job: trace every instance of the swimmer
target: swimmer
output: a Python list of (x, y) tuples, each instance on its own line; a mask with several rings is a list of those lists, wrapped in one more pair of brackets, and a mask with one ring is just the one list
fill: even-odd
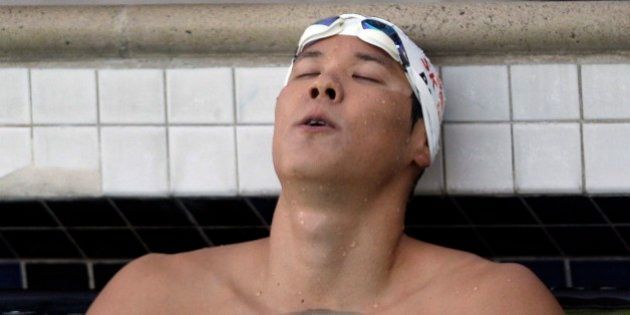
[(281, 183), (281, 191), (276, 207), (269, 237), (233, 245), (204, 248), (177, 254), (149, 254), (131, 261), (111, 279), (89, 308), (88, 314), (387, 314), (563, 314), (562, 308), (542, 282), (526, 267), (513, 263), (496, 263), (471, 253), (439, 246), (404, 235), (404, 210), (417, 182), (427, 167), (434, 163), (439, 147), (440, 126), (444, 107), (443, 87), (437, 72), (423, 52), (395, 25), (385, 20), (353, 14), (344, 14), (318, 21), (307, 28), (301, 38), (284, 86), (277, 98), (272, 149), (274, 169)]

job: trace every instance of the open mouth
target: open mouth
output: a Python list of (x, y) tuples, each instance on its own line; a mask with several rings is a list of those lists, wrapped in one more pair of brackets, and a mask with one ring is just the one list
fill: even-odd
[(308, 121), (303, 124), (305, 125), (313, 127), (318, 126), (326, 126), (328, 125), (326, 121), (319, 119), (309, 119)]
[(333, 129), (337, 127), (331, 122), (331, 121), (320, 115), (312, 115), (307, 117), (301, 121), (300, 126), (307, 127), (305, 128), (316, 129), (331, 128)]

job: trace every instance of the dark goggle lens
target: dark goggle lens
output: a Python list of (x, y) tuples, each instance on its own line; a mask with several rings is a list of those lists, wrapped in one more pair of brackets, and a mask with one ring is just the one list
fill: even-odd
[(404, 47), (400, 38), (394, 28), (382, 22), (376, 20), (370, 19), (366, 19), (361, 22), (363, 29), (375, 29), (383, 32), (397, 45), (399, 54), (404, 67), (408, 65), (408, 61)]
[(313, 24), (319, 24), (327, 26), (329, 26), (338, 19), (339, 19), (339, 16), (330, 16), (332, 17), (328, 17), (317, 21)]
[(383, 32), (394, 41), (395, 44), (399, 45), (403, 44), (402, 43), (398, 35), (395, 30), (391, 26), (376, 20), (368, 19), (366, 19), (361, 22), (364, 29), (375, 29), (379, 30)]

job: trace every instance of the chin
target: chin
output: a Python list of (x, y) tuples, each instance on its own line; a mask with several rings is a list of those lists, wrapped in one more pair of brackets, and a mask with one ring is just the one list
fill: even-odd
[(320, 159), (314, 158), (308, 158), (300, 157), (302, 158), (286, 160), (274, 166), (279, 179), (284, 180), (331, 180), (339, 176), (339, 170), (334, 169), (329, 165)]

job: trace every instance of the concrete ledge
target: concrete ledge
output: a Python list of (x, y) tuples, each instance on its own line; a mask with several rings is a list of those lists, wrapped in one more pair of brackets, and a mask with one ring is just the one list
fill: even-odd
[(136, 6), (80, 6), (0, 7), (0, 61), (43, 60), (62, 58), (133, 58), (151, 56), (165, 56), (170, 57), (186, 55), (205, 56), (215, 54), (288, 54), (292, 52), (303, 29), (315, 19), (344, 12), (354, 12), (387, 18), (398, 24), (429, 53), (435, 56), (499, 55), (515, 53), (578, 54), (595, 54), (605, 52), (630, 52), (630, 1), (580, 2), (538, 2), (414, 4), (352, 5), (292, 5), (280, 4), (258, 5), (168, 5)]

